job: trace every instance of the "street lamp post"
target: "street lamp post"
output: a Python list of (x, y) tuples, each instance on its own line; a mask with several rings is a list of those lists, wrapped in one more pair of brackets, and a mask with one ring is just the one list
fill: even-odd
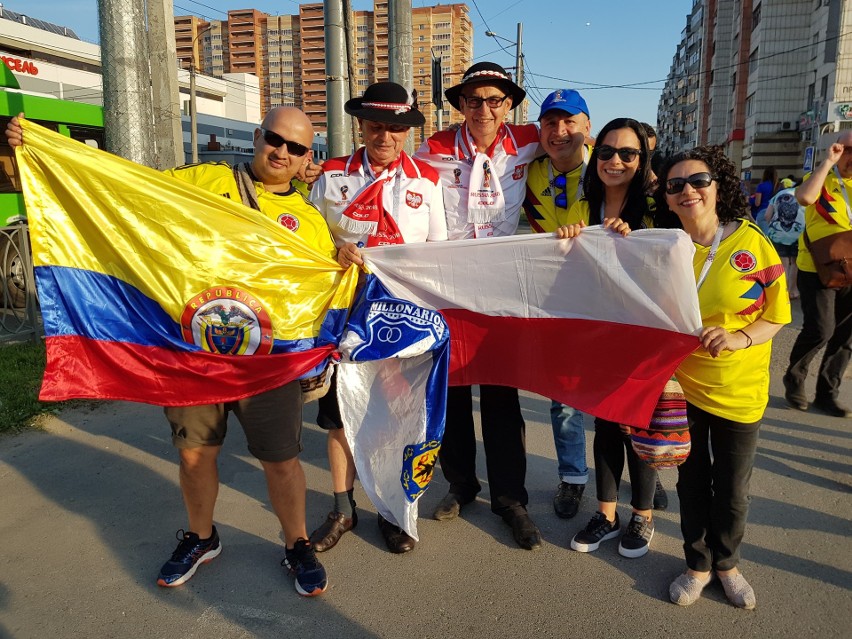
[[(517, 23), (517, 41), (514, 42), (503, 37), (492, 31), (485, 31), (486, 36), (504, 40), (510, 44), (514, 44), (516, 48), (515, 57), (516, 61), (515, 72), (515, 83), (523, 89), (524, 85), (523, 57), (522, 48), (522, 23)], [(522, 105), (519, 105), (514, 109), (513, 118), (513, 124), (523, 124), (522, 120), (523, 114)]]
[(198, 152), (198, 144), (196, 98), (196, 82), (195, 59), (195, 44), (199, 37), (211, 29), (213, 25), (209, 25), (194, 37), (191, 45), (192, 53), (190, 61), (190, 129), (191, 143), (191, 162), (196, 165), (199, 161)]

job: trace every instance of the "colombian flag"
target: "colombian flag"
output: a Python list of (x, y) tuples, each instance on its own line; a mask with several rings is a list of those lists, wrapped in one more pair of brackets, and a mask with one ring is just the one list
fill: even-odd
[(343, 270), (330, 255), (321, 254), (288, 229), (242, 205), (121, 158), (83, 145), (24, 120), (25, 145), (16, 149), (31, 232), (34, 265), (45, 330), (48, 361), (40, 396), (44, 401), (77, 398), (118, 399), (173, 406), (224, 402), (250, 396), (318, 372), (337, 348), (357, 281), (357, 269)]

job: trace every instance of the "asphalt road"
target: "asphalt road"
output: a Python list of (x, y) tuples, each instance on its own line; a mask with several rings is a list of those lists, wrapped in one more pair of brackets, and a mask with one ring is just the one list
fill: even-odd
[[(321, 556), (330, 576), (330, 590), (320, 598), (300, 598), (278, 562), (284, 557), (275, 519), (268, 506), (262, 472), (247, 452), (240, 428), (234, 426), (221, 456), (221, 484), (216, 520), (225, 551), (180, 589), (160, 589), (154, 584), (157, 571), (176, 545), (173, 532), (185, 524), (177, 483), (176, 458), (160, 408), (124, 403), (107, 403), (65, 411), (40, 430), (0, 439), (0, 638), (147, 638), (226, 639), (250, 637), (621, 637), (681, 635), (693, 637), (849, 637), (852, 614), (852, 421), (786, 409), (781, 398), (781, 373), (797, 328), (793, 324), (776, 337), (771, 400), (764, 420), (752, 486), (753, 497), (740, 568), (757, 591), (758, 608), (750, 613), (729, 606), (719, 585), (712, 585), (697, 604), (683, 609), (668, 602), (668, 583), (683, 569), (674, 469), (661, 473), (672, 505), (658, 516), (650, 554), (635, 560), (619, 557), (615, 539), (590, 555), (569, 550), (569, 539), (595, 511), (592, 483), (576, 520), (562, 521), (553, 514), (550, 503), (557, 481), (547, 400), (527, 393), (522, 398), (528, 433), (530, 510), (547, 543), (534, 553), (516, 548), (509, 528), (489, 512), (486, 481), (480, 499), (454, 521), (438, 522), (427, 518), (447, 487), (439, 473), (420, 503), (420, 542), (413, 552), (399, 557), (386, 552), (375, 522), (375, 510), (356, 487), (361, 522), (335, 549)], [(321, 522), (331, 505), (324, 433), (312, 424), (316, 404), (306, 406), (303, 461), (308, 478), (308, 527)], [(841, 399), (852, 406), (852, 384), (846, 382)], [(619, 509), (624, 517), (629, 511), (627, 486)], [(587, 435), (591, 466), (591, 432)]]

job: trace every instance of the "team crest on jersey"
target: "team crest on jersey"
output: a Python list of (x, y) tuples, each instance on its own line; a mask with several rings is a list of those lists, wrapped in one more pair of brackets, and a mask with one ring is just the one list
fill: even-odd
[(251, 294), (239, 288), (229, 286), (211, 287), (188, 300), (181, 317), (182, 336), (186, 342), (194, 344), (211, 353), (233, 355), (269, 354), (273, 345), (273, 332), (270, 317), (261, 302)]
[(403, 462), (401, 476), (401, 483), (406, 496), (409, 502), (413, 502), (424, 492), (432, 478), (435, 464), (440, 446), (440, 442), (434, 440), (406, 446), (403, 451)]
[(406, 191), (406, 198), (405, 196), (406, 203), (409, 208), (416, 209), (422, 204), (423, 200), (422, 194), (416, 193), (410, 191)]
[(291, 231), (296, 232), (300, 225), (298, 218), (293, 215), (289, 213), (284, 213), (278, 217), (277, 221), (283, 226)]
[(751, 271), (756, 267), (757, 263), (755, 256), (749, 251), (745, 250), (741, 250), (734, 253), (730, 259), (731, 266), (741, 273), (746, 273)]
[(513, 177), (513, 180), (520, 180), (524, 178), (526, 163), (522, 163), (515, 167), (512, 177)]

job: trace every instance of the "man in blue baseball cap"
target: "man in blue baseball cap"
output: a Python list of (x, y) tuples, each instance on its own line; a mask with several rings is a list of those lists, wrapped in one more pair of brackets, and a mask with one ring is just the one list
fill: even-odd
[[(584, 143), (590, 134), (591, 126), (588, 106), (579, 92), (569, 89), (558, 89), (547, 96), (542, 104), (539, 117), (540, 129), (540, 142), (546, 154), (530, 163), (523, 208), (533, 231), (550, 233), (566, 223), (568, 208), (582, 196), (582, 182), (591, 151)], [(577, 514), (588, 477), (588, 468), (586, 462), (586, 445), (583, 413), (552, 400), (551, 417), (560, 481), (552, 504), (558, 517), (568, 519)]]

